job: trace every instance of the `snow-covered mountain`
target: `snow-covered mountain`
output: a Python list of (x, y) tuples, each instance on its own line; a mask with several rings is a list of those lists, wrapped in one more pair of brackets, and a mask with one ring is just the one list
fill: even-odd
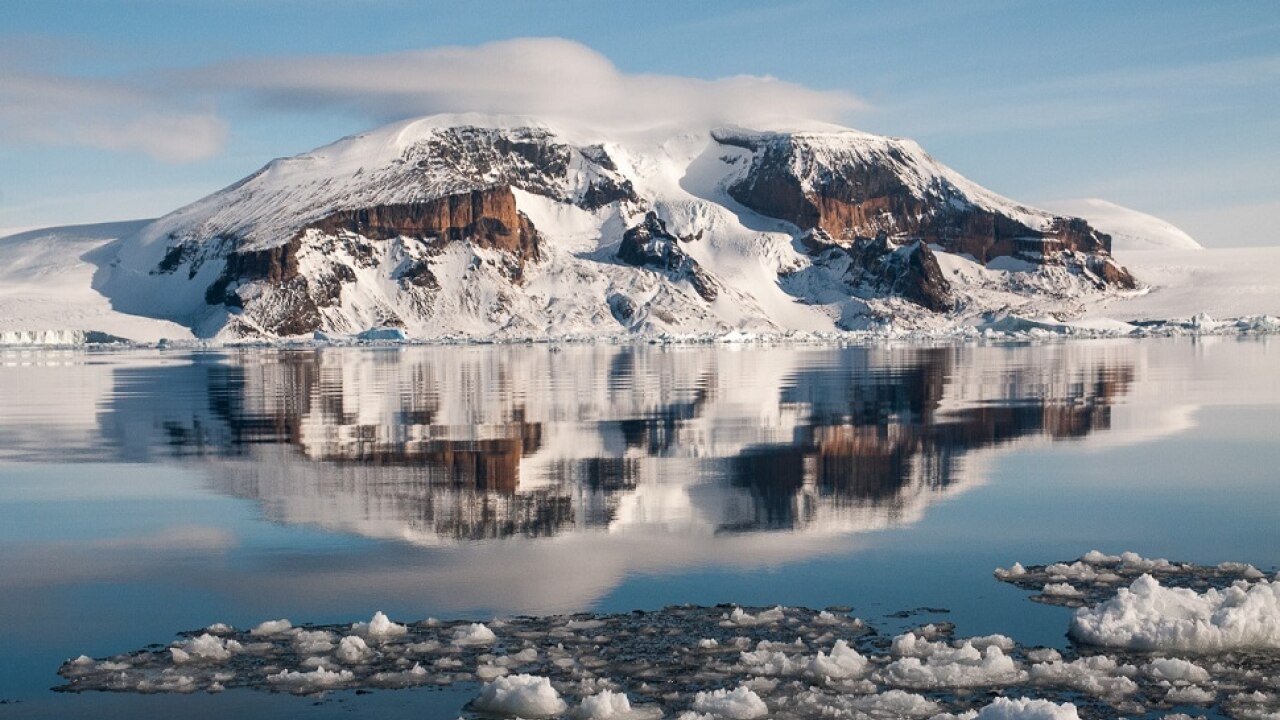
[(732, 331), (825, 331), (895, 325), (925, 328), (970, 321), (992, 311), (1071, 315), (1090, 297), (1124, 295), (1138, 284), (1110, 255), (1110, 238), (1082, 220), (1032, 208), (991, 193), (937, 162), (912, 141), (835, 128), (799, 131), (661, 129), (622, 135), (558, 126), (523, 117), (437, 116), (394, 124), (280, 161), (219, 192), (161, 218), (116, 243), (93, 284), (121, 312), (173, 321), (206, 338), (269, 338), (324, 333), (349, 334), (387, 325), (411, 337), (530, 337), (648, 333), (696, 334)]

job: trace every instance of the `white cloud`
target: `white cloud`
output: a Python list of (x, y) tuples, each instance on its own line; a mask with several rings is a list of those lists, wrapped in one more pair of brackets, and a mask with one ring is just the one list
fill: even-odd
[(51, 145), (85, 146), (116, 151), (142, 152), (164, 162), (189, 162), (211, 157), (221, 151), (227, 135), (226, 122), (210, 110), (193, 110), (161, 93), (116, 82), (84, 79), (0, 69), (0, 141), (15, 143), (32, 142)]
[(468, 47), (450, 47), (367, 56), (324, 56), (249, 60), (220, 65), (196, 73), (194, 79), (222, 91), (246, 91), (272, 105), (293, 109), (350, 111), (382, 121), (443, 112), (522, 114), (571, 119), (598, 127), (636, 129), (669, 124), (768, 123), (802, 120), (837, 121), (865, 105), (850, 93), (816, 90), (770, 77), (740, 76), (711, 80), (666, 75), (622, 73), (607, 57), (577, 42), (553, 38), (521, 38)]

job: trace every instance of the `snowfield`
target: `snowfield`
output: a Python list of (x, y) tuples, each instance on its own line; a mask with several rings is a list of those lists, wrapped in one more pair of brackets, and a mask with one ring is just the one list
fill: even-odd
[(0, 345), (79, 345), (88, 342), (110, 342), (118, 338), (143, 343), (153, 343), (161, 339), (194, 340), (190, 329), (174, 322), (120, 312), (112, 307), (110, 300), (94, 288), (95, 276), (103, 265), (111, 243), (144, 227), (148, 220), (38, 229), (0, 238)]

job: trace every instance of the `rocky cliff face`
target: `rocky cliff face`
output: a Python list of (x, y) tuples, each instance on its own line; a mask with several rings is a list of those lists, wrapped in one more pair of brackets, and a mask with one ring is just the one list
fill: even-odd
[(884, 138), (869, 147), (831, 142), (831, 138), (796, 134), (719, 133), (715, 136), (722, 143), (745, 148), (752, 153), (750, 168), (726, 189), (735, 200), (759, 213), (791, 222), (802, 230), (820, 230), (843, 244), (883, 233), (899, 241), (922, 241), (985, 263), (1005, 255), (1040, 264), (1063, 264), (1055, 256), (1067, 251), (1092, 256), (1091, 266), (1106, 283), (1130, 289), (1136, 285), (1131, 276), (1110, 259), (1110, 237), (1077, 218), (1058, 217), (1017, 206), (985, 192), (975, 193), (966, 181), (955, 182), (913, 143)]
[(715, 300), (718, 294), (716, 283), (693, 258), (689, 257), (680, 247), (680, 242), (690, 242), (695, 238), (680, 238), (669, 232), (665, 223), (654, 212), (648, 212), (641, 223), (626, 230), (620, 243), (617, 258), (633, 266), (646, 268), (661, 272), (675, 280), (687, 280), (702, 298), (709, 302)]

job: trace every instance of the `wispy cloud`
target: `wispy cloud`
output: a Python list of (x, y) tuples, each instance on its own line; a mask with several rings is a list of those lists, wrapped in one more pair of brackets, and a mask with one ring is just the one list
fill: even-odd
[(227, 134), (227, 123), (211, 110), (192, 109), (189, 101), (174, 98), (168, 93), (119, 82), (45, 74), (0, 67), (0, 141), (15, 143), (38, 143), (50, 145), (84, 146), (101, 149), (144, 153), (164, 162), (188, 162), (209, 158), (222, 150)]
[(522, 38), (479, 45), (357, 56), (324, 55), (244, 59), (187, 71), (130, 80), (89, 78), (21, 70), (13, 63), (0, 64), (0, 142), (81, 146), (146, 154), (163, 161), (184, 162), (204, 159), (220, 153), (228, 133), (228, 122), (211, 109), (209, 98), (247, 98), (261, 106), (292, 111), (350, 114), (372, 123), (445, 112), (520, 114), (565, 118), (604, 128), (636, 129), (669, 124), (774, 123), (803, 120), (838, 122), (866, 105), (851, 93), (820, 90), (766, 76), (738, 76), (707, 80), (680, 76), (624, 73), (602, 54), (578, 42), (554, 38)]
[(580, 43), (556, 38), (522, 38), (478, 45), (361, 56), (317, 56), (239, 61), (194, 72), (191, 80), (219, 91), (246, 92), (272, 105), (295, 110), (343, 110), (383, 120), (446, 112), (479, 112), (563, 117), (602, 127), (641, 128), (674, 123), (771, 122), (799, 119), (837, 121), (866, 105), (850, 93), (818, 90), (770, 77), (738, 76), (706, 81), (682, 76), (623, 73), (605, 56)]

